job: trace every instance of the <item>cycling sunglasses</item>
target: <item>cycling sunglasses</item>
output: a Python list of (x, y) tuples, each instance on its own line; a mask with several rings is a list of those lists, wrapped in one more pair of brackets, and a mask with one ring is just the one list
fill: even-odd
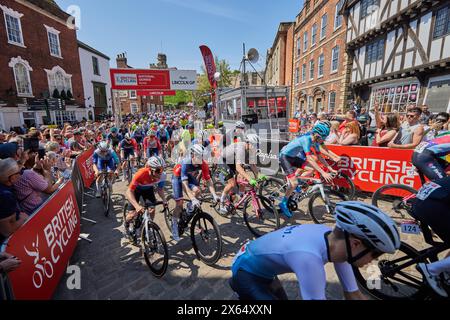
[(159, 174), (160, 174), (164, 172), (164, 169), (163, 168), (159, 168), (155, 170), (153, 170), (154, 173)]

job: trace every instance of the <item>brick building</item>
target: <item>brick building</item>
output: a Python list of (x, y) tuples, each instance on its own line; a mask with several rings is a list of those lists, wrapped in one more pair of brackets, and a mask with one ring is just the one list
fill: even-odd
[[(52, 0), (0, 0), (0, 67), (0, 126), (8, 130), (12, 127), (16, 127), (25, 123), (29, 126), (41, 125), (46, 120), (60, 124), (66, 121), (82, 120), (86, 115), (84, 107), (84, 96), (76, 32), (70, 23), (72, 17), (66, 13)], [(50, 108), (63, 102), (67, 106), (49, 111), (50, 119), (46, 119), (47, 111), (42, 98), (50, 98)], [(57, 101), (56, 97), (63, 98)]]
[(344, 0), (305, 0), (304, 6), (295, 21), (294, 40), (294, 58), (292, 84), (293, 89), (291, 100), (293, 104), (292, 113), (298, 108), (302, 110), (318, 112), (322, 111), (331, 112), (337, 108), (345, 106), (347, 101), (349, 75), (348, 58), (345, 52), (346, 38), (346, 27), (344, 19), (339, 13)]
[[(117, 105), (119, 102), (120, 106), (120, 111), (122, 115), (133, 113), (148, 112), (159, 112), (163, 111), (164, 105), (164, 98), (161, 96), (138, 96), (136, 90), (124, 91), (120, 91), (114, 90), (114, 96), (115, 110), (118, 111)], [(122, 69), (133, 68), (128, 65), (126, 54), (122, 53), (117, 56), (116, 61), (117, 68)], [(162, 69), (167, 69), (166, 56), (162, 54), (158, 54), (158, 64), (150, 65), (151, 69), (161, 68)]]
[(268, 86), (280, 86), (291, 85), (292, 75), (292, 63), (294, 23), (292, 22), (282, 22), (279, 27), (273, 44), (267, 52), (266, 64), (265, 81)]

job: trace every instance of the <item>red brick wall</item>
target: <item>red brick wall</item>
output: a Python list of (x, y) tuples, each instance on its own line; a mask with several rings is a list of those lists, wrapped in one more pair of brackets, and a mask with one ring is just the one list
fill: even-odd
[[(44, 91), (49, 89), (47, 75), (44, 69), (51, 69), (58, 65), (65, 70), (65, 72), (72, 75), (72, 81), (73, 95), (77, 104), (84, 105), (84, 96), (79, 55), (76, 34), (75, 30), (71, 30), (64, 25), (28, 7), (11, 0), (1, 0), (1, 4), (23, 14), (21, 21), (24, 43), (27, 48), (24, 48), (9, 44), (6, 31), (4, 15), (2, 9), (0, 12), (0, 100), (9, 100), (6, 96), (6, 90), (12, 87), (17, 92), (15, 83), (13, 70), (8, 65), (11, 58), (19, 56), (28, 61), (33, 70), (30, 74), (33, 92), (35, 98), (41, 98), (40, 94)], [(61, 51), (63, 59), (56, 58), (51, 56), (49, 47), (47, 31), (43, 24), (54, 28), (61, 32), (59, 36), (60, 40)]]

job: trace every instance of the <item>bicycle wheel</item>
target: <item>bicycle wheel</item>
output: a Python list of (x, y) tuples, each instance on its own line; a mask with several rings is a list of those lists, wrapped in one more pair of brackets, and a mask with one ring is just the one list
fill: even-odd
[(375, 192), (372, 198), (372, 204), (376, 206), (392, 217), (394, 219), (404, 218), (409, 216), (409, 212), (411, 212), (414, 199), (417, 192), (416, 190), (408, 186), (396, 184), (381, 187)]
[(350, 200), (354, 200), (356, 191), (355, 190), (355, 186), (352, 179), (346, 174), (342, 173), (340, 173), (337, 177), (333, 179), (333, 183), (331, 185), (327, 184), (327, 188), (328, 187), (332, 190), (345, 194), (349, 201)]
[(195, 253), (199, 259), (208, 265), (213, 265), (220, 259), (222, 252), (222, 237), (218, 225), (212, 216), (204, 212), (200, 211), (194, 217), (191, 224), (191, 239)]
[(127, 170), (127, 179), (128, 185), (130, 185), (132, 181), (133, 175), (133, 170), (130, 165)]
[(267, 180), (260, 183), (259, 188), (257, 193), (261, 196), (265, 197), (266, 198), (275, 204), (275, 202), (281, 199), (285, 195), (287, 187), (287, 182), (284, 180), (278, 178), (270, 177)]
[(102, 187), (102, 198), (104, 213), (105, 216), (108, 217), (110, 212), (110, 208), (111, 200), (110, 190), (107, 184), (104, 184)]
[(309, 201), (308, 205), (309, 213), (314, 223), (319, 224), (335, 224), (334, 213), (336, 204), (342, 201), (346, 201), (347, 199), (345, 195), (337, 191), (331, 190), (327, 188), (325, 192), (328, 197), (329, 202), (327, 204), (319, 189), (311, 195)]
[[(353, 267), (355, 276), (359, 285), (373, 297), (382, 300), (422, 300), (427, 297), (429, 291), (424, 283), (422, 275), (415, 267), (416, 263), (400, 270), (394, 273), (391, 270), (403, 265), (416, 258), (421, 254), (406, 243), (402, 243), (400, 248), (394, 255), (386, 254), (374, 261), (368, 266), (360, 269)], [(430, 263), (426, 259), (418, 262)]]
[(165, 238), (163, 234), (158, 225), (157, 225), (151, 221), (147, 221), (147, 226), (142, 226), (141, 231), (141, 244), (144, 257), (146, 263), (149, 268), (155, 277), (161, 278), (166, 272), (168, 266), (169, 256), (168, 250)]
[[(258, 195), (260, 196), (256, 196), (257, 205), (254, 203), (252, 198), (250, 198), (245, 202), (243, 212), (244, 220), (248, 228), (253, 235), (258, 238), (266, 234), (276, 230), (280, 228), (280, 218), (278, 212), (273, 203), (268, 198)], [(257, 211), (259, 206), (259, 213)]]

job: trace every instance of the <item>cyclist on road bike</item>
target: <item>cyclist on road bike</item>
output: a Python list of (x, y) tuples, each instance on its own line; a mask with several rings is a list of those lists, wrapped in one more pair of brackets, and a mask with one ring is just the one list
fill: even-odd
[[(327, 182), (331, 182), (333, 179), (331, 174), (326, 172), (319, 166), (318, 161), (319, 161), (329, 169), (331, 173), (338, 173), (328, 165), (321, 155), (320, 150), (320, 145), (323, 143), (330, 133), (330, 129), (326, 124), (320, 123), (315, 126), (311, 132), (298, 137), (282, 149), (280, 155), (280, 164), (289, 181), (289, 186), (283, 199), (280, 204), (280, 208), (282, 212), (286, 217), (291, 218), (292, 214), (288, 207), (288, 200), (299, 185), (297, 174), (298, 169), (311, 170), (317, 170)], [(309, 164), (312, 168), (306, 168)]]
[(268, 234), (243, 246), (237, 255), (232, 266), (232, 276), (230, 284), (241, 300), (287, 300), (287, 296), (277, 276), (288, 273), (295, 273), (299, 284), (302, 300), (325, 300), (327, 279), (324, 265), (332, 262), (344, 290), (344, 295), (347, 300), (363, 300), (367, 299), (359, 289), (351, 266), (361, 268), (385, 253), (394, 253), (400, 248), (400, 236), (395, 223), (391, 218), (376, 207), (360, 202), (347, 201), (336, 205), (336, 225), (334, 230), (327, 225), (299, 225), (287, 227)]
[(117, 152), (118, 150), (119, 145), (122, 140), (122, 136), (118, 133), (118, 129), (114, 127), (112, 129), (111, 127), (110, 133), (107, 138), (108, 140), (108, 142), (113, 149), (113, 150)]
[(176, 207), (173, 213), (172, 230), (173, 239), (176, 241), (180, 241), (178, 230), (178, 221), (183, 208), (183, 190), (187, 195), (191, 202), (188, 205), (188, 212), (191, 213), (195, 207), (200, 205), (200, 201), (197, 199), (201, 196), (200, 184), (197, 178), (199, 172), (201, 171), (203, 180), (207, 182), (209, 189), (215, 201), (219, 201), (214, 185), (212, 181), (208, 164), (203, 158), (205, 154), (204, 146), (197, 144), (190, 146), (188, 151), (189, 153), (181, 162), (175, 166), (172, 179), (172, 184), (174, 196), (174, 200), (176, 201)]
[(151, 130), (146, 134), (148, 135), (144, 140), (144, 147), (145, 153), (147, 158), (151, 158), (153, 156), (159, 156), (162, 152), (162, 147), (160, 142), (155, 131)]
[[(225, 214), (229, 212), (225, 204), (225, 202), (229, 194), (237, 185), (237, 180), (238, 176), (248, 181), (251, 186), (256, 187), (257, 185), (257, 180), (249, 175), (246, 171), (244, 165), (249, 164), (254, 177), (258, 177), (259, 171), (258, 167), (256, 165), (256, 153), (259, 143), (259, 137), (255, 134), (248, 134), (245, 138), (244, 142), (240, 142), (234, 143), (222, 150), (222, 154), (223, 164), (221, 165), (219, 170), (223, 173), (226, 184), (220, 199), (220, 206), (219, 210)], [(264, 179), (264, 176), (259, 177)]]
[(118, 174), (117, 169), (120, 163), (119, 159), (115, 151), (110, 148), (107, 142), (103, 141), (99, 145), (97, 151), (96, 149), (93, 155), (93, 169), (95, 173), (96, 179), (96, 193), (95, 195), (98, 199), (101, 195), (100, 185), (102, 182), (102, 175), (100, 174), (106, 167), (109, 177), (109, 181), (113, 181), (113, 175), (114, 173)]
[(447, 177), (446, 170), (450, 163), (450, 131), (447, 131), (438, 136), (434, 139), (427, 142), (423, 142), (415, 149), (412, 160), (413, 165), (429, 179), (433, 181)]
[[(125, 161), (130, 160), (131, 165), (133, 166), (133, 163), (136, 155), (138, 151), (138, 145), (135, 139), (132, 139), (130, 133), (126, 133), (124, 138), (121, 142), (120, 144), (121, 156), (122, 161)], [(128, 168), (127, 167), (127, 162), (123, 162), (123, 170), (124, 174), (125, 172)], [(123, 182), (127, 181), (126, 180), (125, 173), (123, 177)]]
[[(169, 133), (164, 124), (161, 124), (156, 134), (157, 137), (162, 147), (162, 150), (166, 150), (166, 147), (169, 141), (170, 137)], [(165, 153), (164, 156), (166, 156)]]
[[(166, 179), (166, 175), (164, 172), (165, 161), (159, 157), (151, 157), (147, 162), (144, 168), (140, 169), (134, 176), (130, 185), (126, 193), (126, 197), (130, 206), (130, 210), (127, 215), (124, 224), (128, 234), (133, 235), (134, 231), (131, 221), (144, 211), (144, 207), (142, 207), (139, 201), (142, 198), (144, 202), (149, 201), (153, 206), (156, 202), (155, 189), (165, 205), (167, 205), (167, 200), (164, 192), (164, 188)], [(149, 212), (151, 219), (154, 220), (155, 216), (155, 209), (151, 208)]]
[[(446, 244), (450, 244), (450, 176), (424, 185), (419, 191), (417, 195), (417, 201), (414, 205), (412, 215), (421, 222), (429, 226)], [(416, 268), (421, 272), (428, 285), (438, 294), (444, 297), (448, 297), (448, 293), (443, 289), (441, 280), (445, 274), (450, 275), (450, 258), (448, 254), (447, 257), (440, 261), (434, 262), (430, 264), (419, 263)]]

